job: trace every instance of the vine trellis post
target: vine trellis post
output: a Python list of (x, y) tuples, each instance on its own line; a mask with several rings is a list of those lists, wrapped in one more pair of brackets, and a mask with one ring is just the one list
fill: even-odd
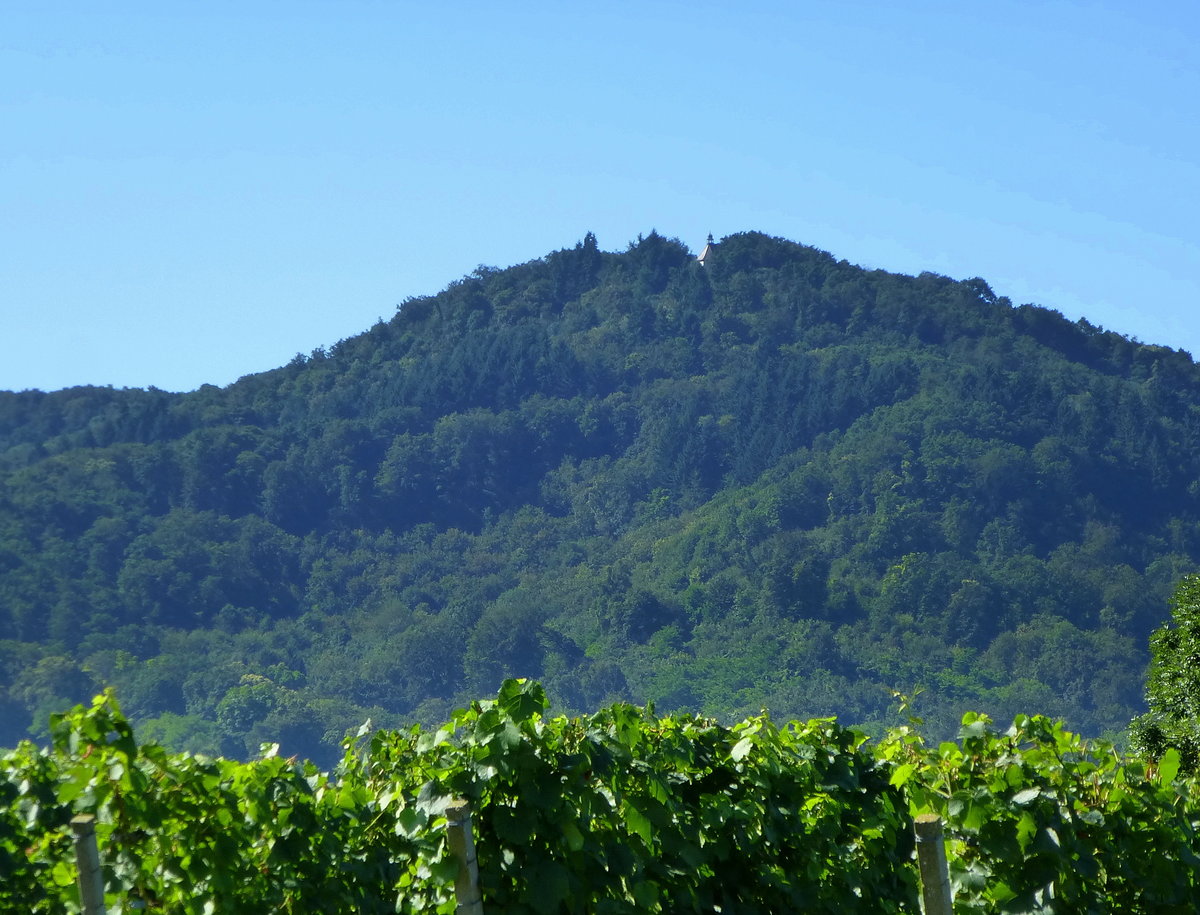
[(70, 823), (74, 839), (74, 845), (77, 868), (81, 907), (83, 915), (106, 915), (104, 899), (104, 885), (95, 833), (95, 816), (88, 814), (74, 816)]
[(483, 911), (478, 879), (478, 868), (471, 822), (470, 806), (466, 800), (456, 799), (446, 809), (448, 839), (451, 851), (459, 863), (456, 885), (457, 915), (482, 915)]
[(935, 814), (922, 814), (915, 817), (914, 826), (924, 915), (952, 915), (952, 898), (941, 818)]

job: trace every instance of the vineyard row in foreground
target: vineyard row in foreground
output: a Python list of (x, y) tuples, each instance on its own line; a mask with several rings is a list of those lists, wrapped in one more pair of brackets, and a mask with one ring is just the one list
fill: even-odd
[(168, 753), (154, 745), (139, 745), (110, 695), (55, 718), (51, 749), (25, 744), (0, 759), (0, 912), (79, 911), (69, 820), (79, 813), (95, 814), (111, 913), (139, 909), (192, 913), (329, 912), (453, 912), (457, 862), (446, 841), (445, 810), (455, 796), (471, 801), (484, 910), (512, 913), (779, 912), (917, 912), (913, 817), (931, 811), (944, 818), (956, 912), (1191, 912), (1200, 892), (1200, 783), (1180, 775), (1174, 751), (1154, 765), (1123, 756), (1103, 742), (1085, 742), (1043, 717), (1021, 717), (1003, 734), (982, 717), (966, 715), (958, 741), (930, 747), (909, 727), (896, 728), (876, 742), (827, 718), (778, 726), (762, 715), (731, 726), (619, 704), (582, 718), (547, 717), (546, 697), (537, 683), (507, 680), (496, 699), (474, 703), (437, 731), (360, 732), (332, 773), (272, 755), (247, 763)]

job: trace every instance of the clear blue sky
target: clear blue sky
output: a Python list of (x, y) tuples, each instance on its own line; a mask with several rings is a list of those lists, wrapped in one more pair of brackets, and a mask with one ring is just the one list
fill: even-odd
[(0, 389), (54, 388), (86, 383), (187, 390), (283, 365), (294, 355), (363, 331), (408, 296), (433, 293), (481, 264), (508, 266), (572, 245), (591, 229), (604, 249), (617, 250), (651, 228), (700, 249), (706, 236), (756, 229), (819, 247), (866, 267), (982, 278), (1016, 302), (1037, 302), (1143, 340), (1200, 352), (1200, 5), (1193, 0), (1127, 2), (854, 2), (478, 2), (69, 2), (5, 0), (0, 13)]

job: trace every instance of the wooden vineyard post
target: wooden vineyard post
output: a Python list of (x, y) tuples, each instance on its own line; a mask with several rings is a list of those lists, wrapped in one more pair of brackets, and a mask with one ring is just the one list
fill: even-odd
[(462, 915), (482, 915), (483, 910), (478, 881), (478, 870), (471, 824), (470, 806), (466, 800), (456, 799), (446, 808), (448, 839), (451, 850), (459, 864), (456, 886), (457, 914)]
[(95, 824), (95, 816), (86, 814), (73, 817), (71, 821), (77, 867), (81, 906), (83, 915), (105, 915), (104, 894), (104, 886), (94, 828)]
[(915, 820), (916, 845), (920, 875), (923, 912), (927, 915), (952, 915), (952, 898), (943, 835), (941, 818), (935, 814), (920, 814)]

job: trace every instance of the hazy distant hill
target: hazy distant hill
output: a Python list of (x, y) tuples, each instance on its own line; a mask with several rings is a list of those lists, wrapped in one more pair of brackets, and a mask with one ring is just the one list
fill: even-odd
[(618, 254), (601, 252), (593, 238), (518, 267), (478, 270), (435, 296), (406, 301), (392, 320), (279, 369), (188, 394), (96, 388), (0, 395), (0, 721), (9, 744), (53, 711), (109, 682), (148, 738), (244, 755), (269, 738), (306, 754), (369, 715), (388, 722), (440, 716), (456, 701), (493, 690), (505, 674), (540, 677), (562, 710), (586, 709), (619, 697), (731, 716), (768, 707), (779, 716), (834, 714), (867, 725), (888, 715), (891, 689), (927, 688), (916, 708), (943, 729), (964, 709), (1059, 714), (1084, 732), (1120, 728), (1140, 709), (1147, 632), (1165, 618), (1173, 584), (1200, 561), (1200, 375), (1188, 354), (1138, 343), (1048, 310), (997, 298), (984, 281), (866, 271), (815, 249), (750, 232), (723, 239), (704, 268), (682, 244), (652, 233)]

